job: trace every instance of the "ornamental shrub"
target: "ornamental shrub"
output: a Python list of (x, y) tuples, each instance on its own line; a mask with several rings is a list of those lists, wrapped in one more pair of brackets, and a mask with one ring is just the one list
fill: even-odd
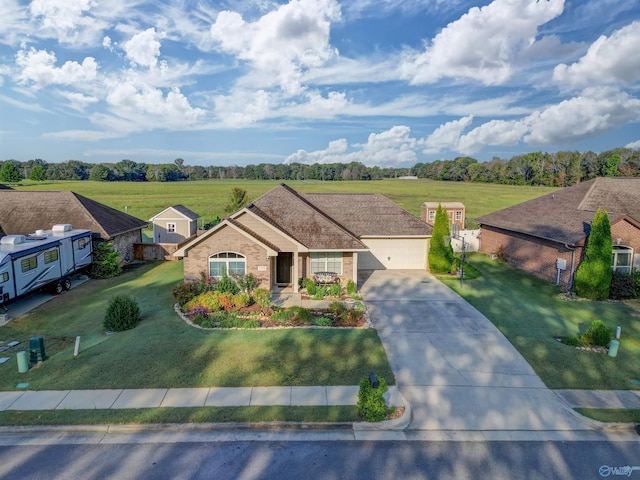
[(638, 286), (636, 277), (640, 278), (636, 275), (627, 273), (617, 272), (613, 272), (612, 279), (610, 287), (609, 298), (617, 300), (622, 299), (636, 298), (638, 295)]
[(271, 301), (270, 303), (272, 293), (268, 290), (263, 288), (258, 288), (253, 291), (253, 297), (255, 302), (262, 308), (269, 308)]
[(235, 309), (239, 309), (245, 307), (247, 307), (250, 303), (251, 299), (249, 294), (245, 291), (242, 291), (238, 293), (233, 297), (233, 302)]
[(609, 296), (612, 274), (611, 264), (612, 260), (612, 240), (609, 220), (607, 212), (598, 209), (591, 224), (590, 232), (587, 241), (584, 258), (576, 271), (574, 284), (576, 293), (580, 296), (593, 300), (606, 300)]
[(217, 282), (216, 289), (220, 292), (226, 293), (230, 293), (234, 295), (239, 292), (239, 288), (237, 284), (234, 279), (226, 275), (226, 272), (223, 272), (223, 277)]
[(194, 298), (197, 294), (197, 289), (195, 284), (191, 282), (187, 282), (176, 285), (172, 290), (172, 293), (177, 302), (181, 307)]
[(119, 332), (134, 328), (140, 322), (140, 311), (139, 307), (134, 299), (126, 295), (119, 295), (112, 298), (107, 308), (103, 323), (104, 328), (108, 331)]
[(318, 286), (317, 285), (313, 279), (309, 278), (305, 278), (303, 282), (306, 289), (309, 296), (315, 296), (317, 291)]
[(448, 216), (446, 210), (439, 204), (437, 210), (431, 239), (428, 254), (428, 262), (430, 273), (439, 274), (447, 274), (451, 272), (452, 266), (454, 259), (453, 248), (445, 243), (445, 237), (450, 236), (449, 223)]
[(357, 287), (356, 283), (352, 280), (349, 280), (347, 283), (346, 287), (346, 291), (348, 295), (352, 295), (357, 293)]
[(368, 375), (360, 380), (357, 405), (358, 411), (361, 416), (365, 421), (372, 422), (376, 422), (384, 420), (387, 415), (387, 406), (383, 397), (384, 393), (388, 390), (388, 386), (384, 378), (376, 376), (379, 385), (377, 389), (372, 388)]
[(328, 288), (328, 294), (329, 296), (340, 297), (342, 293), (342, 288), (340, 284), (341, 283), (337, 283), (330, 285)]
[(601, 346), (606, 346), (610, 343), (611, 339), (611, 333), (604, 323), (600, 320), (594, 320), (591, 324), (587, 331), (583, 334), (583, 338), (588, 342), (594, 345)]

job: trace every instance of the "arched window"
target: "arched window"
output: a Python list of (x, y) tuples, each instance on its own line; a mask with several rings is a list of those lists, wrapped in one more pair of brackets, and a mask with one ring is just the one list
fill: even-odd
[(630, 273), (631, 271), (633, 259), (633, 250), (631, 247), (614, 245), (613, 248), (612, 264), (612, 268), (614, 272)]
[(243, 255), (233, 252), (219, 252), (209, 257), (209, 274), (211, 277), (222, 278), (225, 271), (228, 276), (239, 274), (237, 275), (242, 275), (246, 274), (246, 259)]

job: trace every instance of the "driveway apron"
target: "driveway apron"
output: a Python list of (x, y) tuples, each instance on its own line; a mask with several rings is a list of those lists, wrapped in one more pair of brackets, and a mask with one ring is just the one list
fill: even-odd
[(361, 277), (361, 293), (368, 307), (370, 319), (377, 330), (386, 351), (399, 390), (411, 405), (413, 414), (408, 429), (451, 430), (579, 430), (589, 428), (577, 418), (553, 392), (547, 389), (531, 367), (510, 343), (488, 319), (454, 292), (427, 272), (412, 270), (380, 270), (368, 272)]

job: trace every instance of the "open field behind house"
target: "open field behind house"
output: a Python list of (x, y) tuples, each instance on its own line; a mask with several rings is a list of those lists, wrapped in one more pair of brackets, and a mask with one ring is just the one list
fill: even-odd
[[(10, 351), (11, 359), (0, 366), (0, 390), (14, 390), (18, 383), (28, 382), (33, 390), (55, 390), (78, 389), (265, 386), (280, 385), (357, 385), (359, 380), (370, 372), (377, 372), (391, 384), (395, 381), (375, 329), (302, 329), (207, 331), (194, 328), (184, 323), (174, 311), (171, 288), (182, 281), (182, 262), (166, 262), (145, 265), (128, 271), (119, 277), (106, 280), (92, 280), (54, 299), (0, 328), (0, 340), (6, 342), (17, 340), (23, 342)], [(135, 329), (107, 336), (102, 326), (105, 309), (111, 297), (123, 293), (133, 296), (141, 307), (142, 321)], [(15, 352), (26, 349), (31, 336), (43, 336), (48, 359), (26, 373), (18, 373)], [(79, 334), (81, 338), (80, 356), (73, 358), (74, 341)]]
[[(519, 351), (550, 389), (584, 389), (623, 390), (640, 389), (640, 385), (631, 381), (640, 379), (640, 300), (595, 302), (581, 299), (570, 300), (555, 286), (480, 253), (467, 256), (467, 260), (482, 273), (477, 279), (465, 281), (462, 289), (458, 280), (444, 280), (448, 285), (491, 320)], [(612, 358), (606, 354), (580, 350), (556, 341), (557, 337), (583, 334), (594, 319), (601, 319), (611, 331), (613, 339), (617, 325), (621, 327), (622, 332), (618, 357)]]
[[(220, 180), (161, 182), (122, 182), (58, 181), (35, 182), (25, 181), (14, 188), (21, 190), (70, 190), (121, 211), (127, 209), (128, 213), (146, 221), (169, 205), (182, 204), (200, 215), (205, 223), (224, 214), (224, 207), (229, 201), (231, 189), (237, 187), (245, 189), (250, 200), (254, 200), (281, 182), (276, 181)], [(480, 216), (558, 190), (548, 187), (510, 186), (506, 185), (456, 182), (440, 182), (423, 179), (415, 180), (388, 179), (377, 181), (334, 181), (330, 182), (310, 181), (287, 181), (287, 185), (302, 193), (330, 192), (343, 193), (381, 193), (418, 217), (423, 202), (432, 201), (446, 202), (455, 201), (463, 202), (467, 209), (467, 218), (471, 220)]]

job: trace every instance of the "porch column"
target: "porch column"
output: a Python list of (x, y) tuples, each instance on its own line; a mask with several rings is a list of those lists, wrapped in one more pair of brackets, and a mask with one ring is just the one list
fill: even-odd
[(299, 252), (295, 251), (293, 257), (293, 276), (292, 280), (293, 286), (293, 292), (298, 294), (299, 290), (298, 277), (299, 272), (298, 268)]
[(358, 252), (353, 252), (353, 257), (352, 262), (353, 266), (352, 267), (353, 271), (352, 273), (353, 279), (352, 277), (353, 282), (357, 285), (358, 279)]

